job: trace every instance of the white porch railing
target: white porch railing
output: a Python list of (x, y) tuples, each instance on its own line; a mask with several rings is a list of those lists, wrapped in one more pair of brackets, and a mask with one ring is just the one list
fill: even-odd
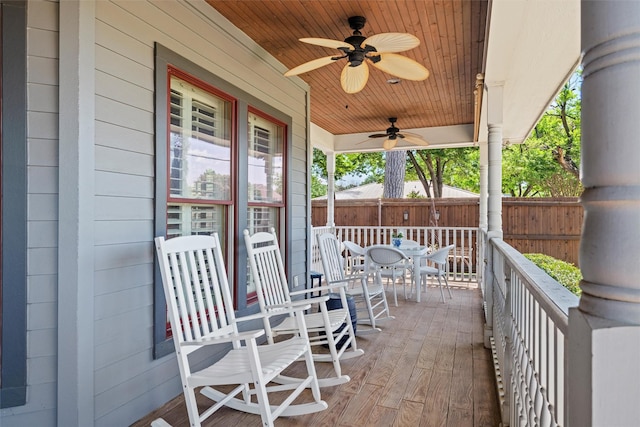
[(393, 232), (402, 232), (405, 239), (414, 240), (420, 244), (435, 247), (454, 245), (455, 247), (450, 256), (449, 271), (449, 278), (458, 281), (476, 282), (480, 273), (478, 267), (478, 253), (477, 249), (478, 235), (478, 229), (470, 227), (388, 227), (366, 226), (338, 226), (334, 227), (312, 227), (312, 270), (321, 272), (322, 268), (317, 248), (316, 235), (328, 232), (335, 233), (339, 241), (352, 241), (364, 247), (375, 244), (391, 244), (391, 236)]
[(503, 424), (513, 426), (532, 425), (545, 427), (567, 425), (567, 358), (568, 308), (578, 304), (578, 298), (559, 284), (513, 248), (500, 239), (492, 239), (485, 248), (488, 262), (484, 285), (485, 311), (493, 353)]
[[(559, 284), (512, 247), (500, 239), (492, 239), (486, 244), (486, 234), (474, 228), (407, 227), (402, 229), (406, 238), (418, 241), (422, 245), (445, 245), (454, 244), (458, 247), (471, 249), (473, 254), (470, 268), (455, 269), (449, 273), (458, 279), (478, 281), (483, 294), (487, 335), (486, 344), (492, 348), (503, 427), (531, 425), (546, 427), (567, 425), (567, 340), (569, 307), (578, 305), (578, 298)], [(315, 235), (327, 232), (335, 233), (341, 241), (350, 240), (364, 246), (380, 243), (386, 244), (391, 241), (391, 232), (401, 230), (394, 227), (313, 227), (312, 261), (314, 270), (322, 272)]]

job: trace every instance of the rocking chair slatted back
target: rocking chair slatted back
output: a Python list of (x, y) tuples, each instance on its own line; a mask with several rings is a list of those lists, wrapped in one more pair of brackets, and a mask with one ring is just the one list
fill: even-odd
[(326, 236), (323, 238), (318, 238), (318, 245), (320, 250), (323, 268), (325, 276), (328, 283), (340, 282), (345, 279), (344, 261), (340, 249), (340, 242), (336, 239), (326, 238), (330, 236)]
[(261, 304), (268, 309), (271, 306), (287, 303), (291, 300), (287, 286), (282, 286), (282, 283), (287, 283), (285, 271), (281, 256), (279, 254), (279, 247), (273, 244), (274, 237), (273, 234), (266, 232), (258, 232), (251, 237), (254, 246), (252, 251), (257, 267), (254, 271), (252, 268), (252, 274), (258, 274), (262, 292), (257, 292), (259, 301), (262, 299)]
[[(161, 268), (166, 294), (178, 303), (174, 305), (168, 303), (168, 310), (172, 325), (181, 325), (181, 328), (174, 328), (172, 332), (175, 338), (181, 341), (189, 341), (200, 340), (204, 337), (219, 334), (225, 334), (234, 331), (233, 326), (228, 323), (228, 319), (234, 319), (233, 307), (226, 276), (224, 272), (224, 262), (221, 256), (221, 252), (212, 250), (220, 243), (211, 236), (190, 236), (184, 240), (176, 241), (172, 239), (164, 242), (169, 252), (167, 257), (161, 260), (169, 267)], [(165, 271), (170, 271), (171, 277), (165, 277)]]

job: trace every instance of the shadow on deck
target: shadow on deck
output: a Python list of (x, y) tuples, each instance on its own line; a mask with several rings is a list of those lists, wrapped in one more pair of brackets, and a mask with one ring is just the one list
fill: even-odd
[[(429, 287), (420, 304), (410, 300), (406, 301), (399, 294), (398, 307), (391, 306), (391, 312), (397, 318), (381, 322), (382, 332), (358, 336), (358, 346), (366, 351), (364, 356), (342, 362), (343, 372), (351, 377), (351, 381), (342, 386), (321, 388), (322, 398), (330, 405), (326, 411), (309, 415), (275, 420), (278, 426), (492, 426), (498, 426), (500, 422), (491, 352), (483, 347), (483, 322), (481, 293), (475, 284), (451, 282), (453, 298), (441, 303), (439, 288)], [(134, 427), (149, 426), (154, 419), (161, 417), (175, 427), (189, 425), (183, 394), (133, 424)], [(202, 426), (261, 425), (260, 417), (223, 408)], [(332, 368), (330, 363), (317, 363), (316, 367), (319, 377), (330, 375)], [(295, 374), (295, 367), (286, 373)]]

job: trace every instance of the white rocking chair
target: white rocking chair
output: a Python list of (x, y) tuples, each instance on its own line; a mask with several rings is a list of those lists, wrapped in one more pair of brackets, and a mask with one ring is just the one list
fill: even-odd
[[(283, 306), (302, 304), (311, 304), (312, 310), (304, 316), (312, 346), (327, 345), (330, 354), (314, 352), (313, 359), (317, 362), (333, 362), (335, 376), (327, 378), (318, 378), (320, 387), (340, 385), (349, 381), (350, 377), (341, 373), (340, 361), (363, 355), (363, 350), (357, 348), (356, 338), (351, 321), (345, 289), (346, 284), (318, 287), (298, 291), (290, 292), (276, 234), (273, 227), (270, 232), (260, 232), (250, 235), (248, 230), (244, 230), (244, 235), (252, 277), (256, 287), (259, 304), (263, 313), (273, 314), (281, 314)], [(272, 325), (268, 318), (264, 318), (264, 326), (269, 343), (273, 343), (275, 336), (297, 334), (296, 319), (290, 315), (277, 325)], [(340, 296), (342, 308), (330, 310), (326, 307), (329, 296), (326, 292), (331, 292)], [(292, 301), (292, 297), (304, 295), (308, 298)], [(309, 295), (320, 291), (325, 294), (318, 297)]]
[(361, 274), (347, 275), (344, 268), (345, 264), (340, 251), (340, 243), (335, 235), (331, 233), (324, 233), (317, 236), (317, 240), (326, 281), (328, 286), (334, 286), (344, 284), (348, 284), (346, 291), (347, 295), (353, 296), (356, 301), (357, 312), (362, 314), (357, 317), (357, 323), (372, 326), (367, 330), (358, 327), (358, 333), (381, 331), (376, 325), (378, 321), (395, 318), (390, 315), (384, 288), (380, 283), (368, 283), (368, 271)]
[[(197, 426), (223, 406), (261, 416), (263, 426), (272, 426), (276, 417), (308, 414), (326, 409), (327, 405), (321, 398), (306, 328), (302, 314), (304, 306), (282, 308), (284, 312), (293, 312), (300, 332), (290, 339), (275, 344), (259, 345), (256, 340), (264, 334), (264, 330), (245, 331), (239, 332), (238, 322), (261, 319), (263, 314), (236, 318), (218, 237), (216, 233), (212, 236), (184, 236), (166, 240), (158, 236), (155, 241), (163, 284), (188, 414), (191, 426)], [(217, 362), (193, 372), (188, 355), (206, 347), (215, 347)], [(301, 358), (306, 361), (307, 376), (294, 382), (291, 377), (281, 380), (280, 373), (292, 363)], [(201, 393), (216, 402), (200, 414), (196, 403), (195, 389), (203, 386)], [(290, 390), (290, 394), (278, 405), (270, 404), (268, 392)], [(313, 401), (306, 403), (291, 404), (307, 388), (311, 388)], [(214, 387), (236, 385), (231, 392), (222, 392)]]

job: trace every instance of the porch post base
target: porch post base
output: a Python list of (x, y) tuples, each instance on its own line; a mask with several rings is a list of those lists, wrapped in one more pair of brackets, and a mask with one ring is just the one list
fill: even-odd
[(640, 394), (640, 366), (638, 359), (640, 352), (640, 326), (598, 317), (585, 313), (577, 308), (571, 308), (569, 315), (569, 336), (568, 371), (568, 419), (570, 425), (587, 427), (608, 425), (625, 426), (636, 425), (640, 419), (640, 406), (637, 401)]
[(492, 348), (491, 342), (491, 338), (493, 337), (493, 327), (485, 323), (484, 326), (484, 346), (487, 350)]

